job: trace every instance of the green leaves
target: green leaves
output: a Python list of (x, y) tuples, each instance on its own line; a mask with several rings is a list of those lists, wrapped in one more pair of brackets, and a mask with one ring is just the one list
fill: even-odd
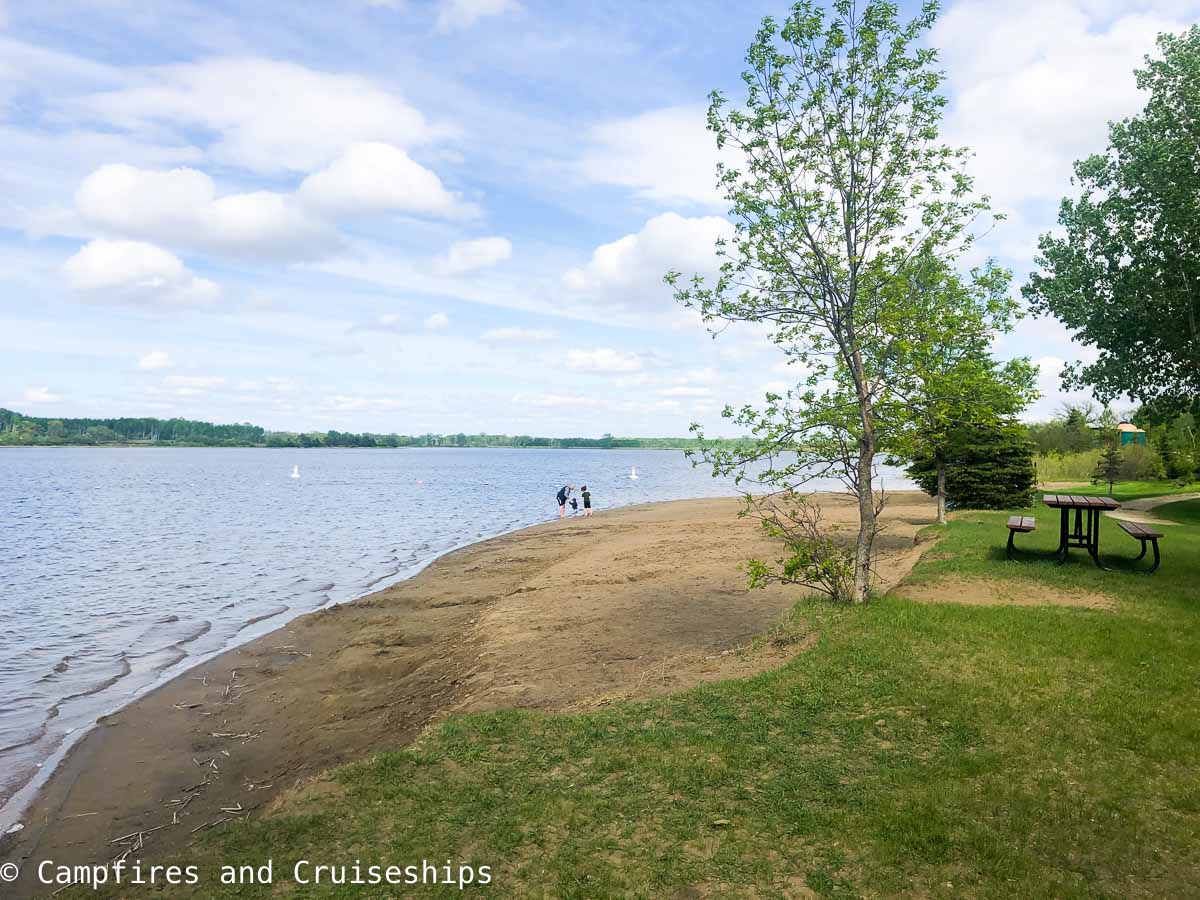
[(1108, 150), (1075, 163), (1076, 180), (1083, 192), (1077, 199), (1064, 199), (1058, 217), (1064, 236), (1043, 235), (1036, 262), (1044, 271), (1032, 275), (1023, 292), (1036, 311), (1054, 314), (1073, 331), (1076, 341), (1100, 349), (1095, 363), (1068, 368), (1063, 382), (1070, 388), (1092, 387), (1104, 403), (1125, 392), (1138, 400), (1183, 406), (1200, 393), (1200, 25), (1182, 34), (1159, 37), (1160, 58), (1147, 60), (1146, 68), (1135, 73), (1139, 87), (1151, 95), (1141, 115), (1110, 125)]
[[(935, 52), (918, 45), (936, 17), (937, 3), (925, 3), (917, 16), (903, 23), (896, 2), (835, 0), (826, 7), (811, 0), (799, 0), (782, 22), (765, 18), (746, 56), (745, 103), (734, 107), (717, 91), (711, 95), (707, 122), (719, 146), (740, 153), (739, 165), (718, 167), (717, 180), (729, 202), (735, 234), (717, 248), (721, 274), (714, 282), (667, 273), (678, 302), (698, 311), (716, 334), (730, 323), (767, 323), (774, 343), (803, 374), (795, 389), (727, 415), (758, 441), (754, 450), (729, 452), (718, 448), (704, 455), (716, 473), (749, 480), (769, 490), (789, 490), (814, 477), (839, 477), (861, 500), (854, 576), (857, 599), (866, 597), (875, 525), (871, 470), (876, 452), (911, 428), (913, 400), (928, 377), (945, 367), (951, 337), (987, 346), (987, 327), (1012, 317), (1006, 274), (988, 265), (962, 284), (947, 275), (974, 240), (973, 223), (989, 207), (963, 169), (967, 151), (941, 144), (937, 131), (945, 104)], [(789, 565), (805, 571), (808, 564), (796, 556)]]

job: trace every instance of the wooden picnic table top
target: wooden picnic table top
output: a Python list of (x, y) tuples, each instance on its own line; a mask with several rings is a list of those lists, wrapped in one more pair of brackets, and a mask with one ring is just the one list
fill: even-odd
[(1086, 495), (1047, 494), (1042, 498), (1046, 506), (1054, 508), (1064, 508), (1087, 509), (1096, 508), (1104, 510), (1112, 510), (1120, 508), (1121, 504), (1112, 498)]

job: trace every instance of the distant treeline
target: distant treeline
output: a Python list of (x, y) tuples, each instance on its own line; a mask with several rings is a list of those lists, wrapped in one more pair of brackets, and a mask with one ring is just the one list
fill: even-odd
[(606, 435), (599, 438), (552, 438), (523, 435), (455, 434), (442, 435), (430, 433), (416, 436), (371, 433), (270, 431), (248, 423), (219, 425), (187, 419), (125, 418), (45, 418), (26, 416), (0, 407), (0, 446), (129, 445), (248, 447), (289, 447), (302, 448), (335, 447), (368, 448), (438, 447), (597, 448), (684, 449), (697, 446), (693, 438), (622, 438)]

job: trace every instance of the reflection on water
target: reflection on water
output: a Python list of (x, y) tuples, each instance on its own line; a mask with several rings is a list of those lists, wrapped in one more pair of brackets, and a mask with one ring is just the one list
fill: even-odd
[(412, 573), (450, 548), (557, 516), (554, 494), (563, 483), (589, 484), (598, 510), (633, 503), (737, 493), (731, 482), (714, 479), (674, 451), (408, 449), (398, 450), (127, 449), (31, 448), (0, 451), (0, 804), (12, 796), (69, 738), (105, 712), (206, 656), (279, 626), (295, 615), (353, 598)]

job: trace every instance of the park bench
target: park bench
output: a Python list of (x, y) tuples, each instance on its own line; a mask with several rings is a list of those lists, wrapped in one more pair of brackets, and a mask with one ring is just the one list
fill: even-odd
[(1148, 569), (1144, 570), (1146, 574), (1153, 573), (1160, 565), (1160, 554), (1158, 544), (1158, 540), (1164, 536), (1162, 532), (1156, 531), (1152, 528), (1144, 524), (1125, 520), (1118, 520), (1118, 526), (1128, 534), (1141, 542), (1141, 553), (1135, 558), (1135, 562), (1144, 558), (1147, 550), (1147, 541), (1152, 544), (1154, 558), (1153, 565)]
[(1035, 517), (1027, 516), (1011, 516), (1006, 523), (1009, 530), (1009, 535), (1007, 545), (1007, 555), (1010, 560), (1015, 559), (1014, 550), (1014, 538), (1016, 533), (1029, 533), (1034, 531), (1036, 527), (1036, 521)]

